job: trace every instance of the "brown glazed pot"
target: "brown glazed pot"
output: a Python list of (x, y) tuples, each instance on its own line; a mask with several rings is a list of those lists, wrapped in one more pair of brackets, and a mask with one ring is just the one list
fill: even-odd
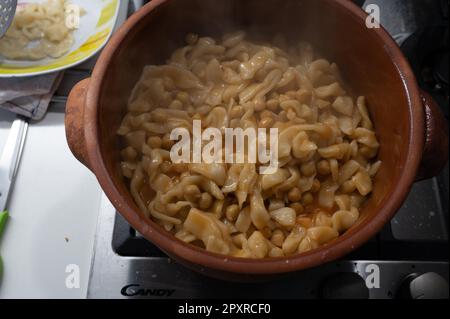
[[(134, 228), (174, 259), (188, 267), (212, 276), (235, 280), (246, 280), (295, 271), (319, 265), (339, 258), (359, 247), (379, 232), (401, 206), (417, 176), (422, 179), (437, 174), (448, 160), (448, 127), (439, 109), (429, 96), (421, 93), (408, 63), (395, 43), (384, 29), (368, 29), (365, 24), (366, 14), (350, 1), (344, 0), (226, 0), (219, 1), (201, 0), (153, 0), (129, 19), (114, 35), (100, 56), (91, 77), (77, 84), (69, 96), (66, 113), (66, 132), (70, 148), (76, 157), (94, 173), (111, 202)], [(204, 35), (217, 36), (237, 27), (270, 39), (278, 32), (284, 33), (293, 44), (303, 40), (310, 41), (325, 57), (339, 65), (346, 81), (356, 94), (366, 95), (371, 115), (381, 144), (379, 157), (384, 163), (374, 183), (374, 191), (363, 209), (359, 222), (343, 235), (327, 245), (307, 253), (288, 257), (259, 260), (233, 258), (215, 254), (181, 242), (143, 215), (135, 204), (119, 169), (120, 140), (115, 133), (126, 111), (127, 100), (145, 65), (164, 63), (174, 49), (182, 46), (185, 33), (194, 32)]]

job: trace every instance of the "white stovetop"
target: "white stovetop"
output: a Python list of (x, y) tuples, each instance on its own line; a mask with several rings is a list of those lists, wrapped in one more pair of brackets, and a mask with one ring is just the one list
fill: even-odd
[[(64, 113), (55, 113), (49, 112), (43, 121), (30, 125), (20, 167), (8, 207), (11, 215), (0, 243), (0, 253), (4, 262), (4, 271), (3, 280), (0, 284), (0, 298), (85, 298), (97, 217), (101, 194), (101, 190), (94, 176), (72, 156), (66, 142), (64, 127)], [(66, 266), (74, 263), (80, 267), (80, 288), (66, 288)], [(0, 110), (0, 150), (3, 148), (10, 126), (14, 117), (9, 113)]]

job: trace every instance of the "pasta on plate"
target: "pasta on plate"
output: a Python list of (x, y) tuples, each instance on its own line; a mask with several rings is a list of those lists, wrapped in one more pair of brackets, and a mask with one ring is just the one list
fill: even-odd
[[(129, 99), (128, 110), (118, 131), (125, 145), (121, 153), (121, 169), (124, 177), (129, 180), (131, 193), (138, 207), (148, 216), (180, 240), (202, 247), (211, 252), (240, 257), (259, 258), (287, 256), (308, 251), (329, 243), (356, 223), (360, 215), (360, 209), (373, 187), (373, 179), (382, 164), (376, 160), (379, 144), (363, 97), (354, 98), (345, 89), (337, 65), (319, 57), (308, 43), (301, 43), (295, 48), (284, 48), (247, 41), (243, 31), (225, 35), (221, 41), (192, 34), (186, 36), (187, 45), (175, 51), (165, 66), (146, 66)], [(175, 142), (169, 139), (173, 128), (184, 127), (192, 133), (192, 121), (200, 118), (205, 127), (229, 128), (278, 128), (279, 136), (278, 152), (279, 162), (275, 174), (258, 175), (259, 163), (225, 164), (210, 164), (174, 163), (170, 162), (170, 151)]]
[(46, 2), (40, 3), (30, 3), (19, 5), (15, 17), (11, 26), (4, 37), (0, 39), (0, 54), (9, 59), (22, 60), (40, 60), (48, 57), (57, 58), (62, 56), (68, 52), (74, 43), (74, 39), (72, 33), (73, 29), (69, 28), (66, 23), (66, 2), (63, 0), (46, 0)]

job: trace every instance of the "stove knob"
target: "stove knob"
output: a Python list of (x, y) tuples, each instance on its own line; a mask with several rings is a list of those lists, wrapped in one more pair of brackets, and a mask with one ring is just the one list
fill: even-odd
[(399, 290), (396, 297), (399, 299), (449, 299), (449, 286), (447, 280), (438, 274), (433, 272), (428, 272), (430, 273), (420, 274), (414, 273), (409, 275), (403, 280)]
[(347, 272), (338, 273), (326, 279), (321, 288), (321, 297), (325, 299), (369, 299), (369, 291), (363, 278), (355, 273)]

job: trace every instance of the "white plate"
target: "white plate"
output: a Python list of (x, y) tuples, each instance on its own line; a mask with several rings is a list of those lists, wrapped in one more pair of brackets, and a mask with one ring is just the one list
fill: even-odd
[[(70, 51), (65, 55), (56, 59), (48, 58), (36, 61), (28, 61), (12, 60), (4, 58), (0, 55), (0, 77), (15, 77), (34, 76), (59, 71), (76, 65), (86, 60), (99, 51), (105, 45), (112, 33), (117, 17), (121, 0), (70, 0), (66, 2), (81, 6), (87, 13), (80, 18), (80, 27), (73, 32), (75, 42)], [(44, 0), (19, 0), (19, 3), (32, 3), (41, 2)]]

